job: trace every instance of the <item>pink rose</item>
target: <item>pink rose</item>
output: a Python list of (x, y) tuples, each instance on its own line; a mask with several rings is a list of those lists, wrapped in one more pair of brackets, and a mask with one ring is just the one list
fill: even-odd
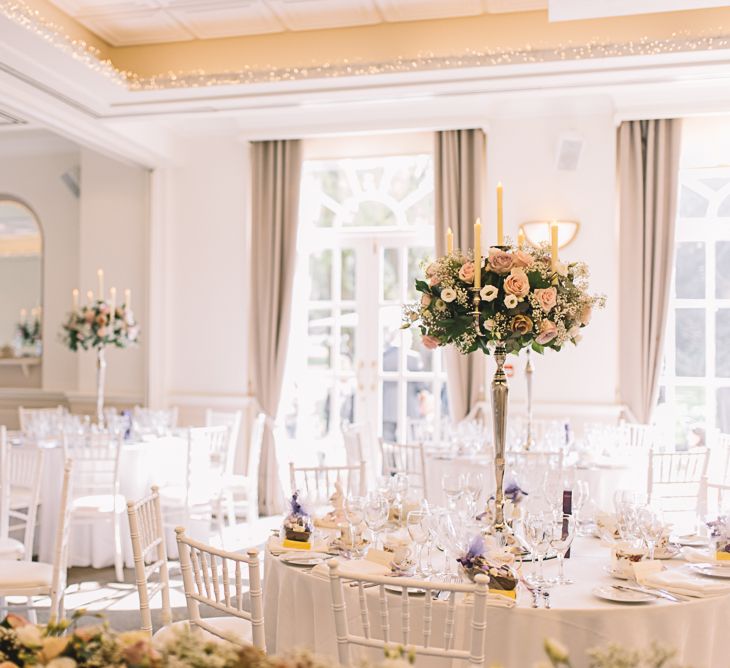
[(513, 259), (512, 255), (497, 248), (490, 248), (488, 259), (490, 269), (498, 274), (504, 274), (509, 273), (513, 265)]
[(439, 345), (439, 341), (435, 338), (427, 335), (422, 335), (422, 343), (424, 347), (430, 350), (436, 349)]
[(431, 276), (429, 280), (429, 285), (432, 287), (438, 285), (440, 281), (438, 277), (436, 276)]
[(536, 289), (534, 293), (541, 309), (546, 313), (547, 313), (556, 305), (557, 293), (555, 286), (543, 289)]
[(557, 327), (554, 322), (544, 319), (540, 325), (540, 332), (535, 340), (540, 345), (545, 345), (554, 339), (557, 335)]
[(504, 289), (507, 294), (511, 294), (515, 296), (519, 299), (523, 299), (530, 291), (529, 279), (523, 269), (513, 269), (510, 275), (504, 280)]
[(513, 266), (526, 269), (531, 267), (534, 262), (534, 258), (528, 253), (524, 251), (520, 250), (516, 250), (513, 254)]
[(427, 307), (431, 304), (432, 298), (430, 294), (424, 293), (421, 298), (421, 306), (423, 307)]
[(435, 262), (431, 262), (427, 267), (425, 271), (426, 275), (430, 277), (434, 275), (436, 272), (437, 268), (437, 264)]
[(581, 311), (580, 317), (580, 321), (582, 325), (588, 325), (590, 322), (592, 314), (592, 307), (590, 304), (586, 304)]
[(473, 283), (474, 279), (475, 271), (475, 266), (473, 262), (465, 262), (461, 267), (458, 273), (460, 280), (466, 283)]
[(107, 328), (105, 327), (101, 327), (97, 330), (97, 334), (100, 338), (104, 338), (106, 336), (107, 332)]

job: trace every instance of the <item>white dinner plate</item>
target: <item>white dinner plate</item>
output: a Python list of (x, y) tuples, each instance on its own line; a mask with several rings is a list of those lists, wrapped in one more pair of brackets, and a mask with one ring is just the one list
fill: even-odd
[(617, 571), (610, 566), (605, 566), (604, 571), (610, 576), (616, 579), (624, 581), (634, 581), (633, 577), (625, 574), (622, 572)]
[(315, 566), (327, 560), (331, 556), (324, 553), (318, 552), (295, 553), (290, 552), (282, 554), (279, 558), (282, 562), (292, 566), (309, 567)]
[(690, 564), (689, 568), (694, 571), (703, 575), (711, 577), (727, 579), (730, 578), (730, 570), (727, 566), (704, 563), (697, 563), (695, 564)]
[(616, 589), (609, 585), (596, 587), (591, 591), (596, 597), (613, 602), (635, 604), (656, 601), (656, 597), (650, 594), (637, 591), (633, 591)]
[[(425, 595), (426, 591), (425, 589), (415, 588), (408, 588), (408, 596), (421, 596)], [(402, 587), (395, 585), (386, 584), (384, 588), (388, 591), (393, 593), (402, 594)]]
[(678, 545), (670, 544), (662, 548), (658, 547), (655, 549), (654, 558), (660, 560), (666, 560), (671, 559), (678, 555), (681, 551), (681, 549)]
[(676, 543), (678, 545), (688, 547), (706, 547), (710, 541), (706, 537), (698, 536), (692, 535), (694, 536), (679, 536), (675, 538), (672, 538), (672, 543)]

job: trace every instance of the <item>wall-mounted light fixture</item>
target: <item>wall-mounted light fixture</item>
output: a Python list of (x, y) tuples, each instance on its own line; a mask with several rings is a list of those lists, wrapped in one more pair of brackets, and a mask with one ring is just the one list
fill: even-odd
[(542, 221), (529, 221), (520, 225), (520, 229), (524, 234), (527, 242), (534, 246), (544, 243), (550, 243), (551, 239), (551, 223), (557, 223), (558, 229), (558, 245), (561, 249), (569, 245), (576, 237), (580, 228), (580, 223), (576, 221), (556, 220), (544, 220)]

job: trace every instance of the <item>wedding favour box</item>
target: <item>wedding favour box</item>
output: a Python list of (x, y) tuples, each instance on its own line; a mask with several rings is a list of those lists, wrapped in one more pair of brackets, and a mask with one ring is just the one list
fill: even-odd
[(288, 549), (307, 550), (311, 550), (312, 545), (311, 540), (305, 541), (290, 540), (286, 538), (282, 540), (282, 544), (283, 548)]
[(723, 537), (716, 539), (715, 544), (715, 558), (720, 561), (730, 561), (730, 538)]

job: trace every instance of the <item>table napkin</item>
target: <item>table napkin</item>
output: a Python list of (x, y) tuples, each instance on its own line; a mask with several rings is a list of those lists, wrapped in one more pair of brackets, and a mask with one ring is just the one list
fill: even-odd
[(701, 549), (689, 547), (684, 547), (681, 552), (684, 559), (689, 562), (694, 563), (705, 563), (720, 566), (725, 566), (730, 567), (730, 561), (720, 560), (716, 560), (714, 551), (710, 552), (706, 549)]
[[(303, 552), (303, 550), (291, 549), (284, 547), (282, 538), (275, 536), (271, 536), (267, 543), (267, 550), (274, 556), (279, 556), (288, 552), (298, 553)], [(327, 552), (329, 548), (328, 542), (320, 538), (315, 538), (311, 547), (311, 552)]]
[[(349, 576), (365, 576), (376, 575), (383, 576), (390, 575), (390, 568), (386, 566), (367, 559), (353, 559), (345, 561), (343, 559), (340, 563), (340, 574), (346, 578)], [(329, 567), (326, 562), (317, 565), (311, 570), (312, 574), (320, 577), (329, 578)]]
[(679, 567), (642, 575), (637, 574), (637, 582), (645, 586), (663, 589), (671, 593), (688, 596), (702, 598), (730, 594), (730, 582), (716, 580), (694, 573), (685, 568)]

